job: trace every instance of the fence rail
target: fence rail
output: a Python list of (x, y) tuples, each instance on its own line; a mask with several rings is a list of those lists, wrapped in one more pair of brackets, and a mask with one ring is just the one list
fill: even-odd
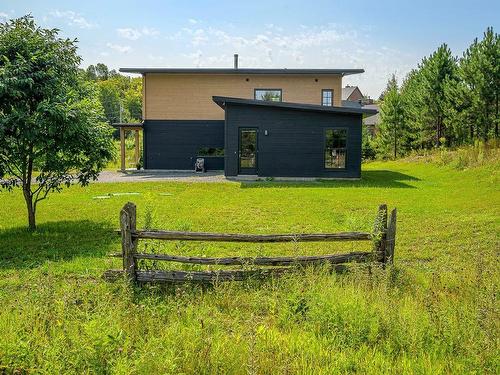
[[(394, 255), (397, 211), (393, 209), (388, 220), (387, 208), (385, 204), (380, 205), (375, 220), (373, 233), (363, 232), (321, 233), (309, 234), (275, 234), (261, 235), (152, 230), (136, 230), (136, 208), (135, 204), (128, 202), (120, 212), (120, 233), (122, 241), (122, 252), (110, 256), (123, 258), (123, 270), (107, 270), (103, 276), (107, 279), (115, 279), (125, 274), (130, 281), (137, 282), (210, 282), (236, 280), (244, 280), (250, 278), (263, 278), (273, 275), (279, 275), (290, 270), (292, 266), (301, 266), (328, 263), (337, 268), (346, 263), (353, 262), (379, 262), (383, 264), (392, 263)], [(138, 243), (139, 239), (154, 239), (168, 241), (201, 241), (263, 243), (292, 242), (347, 241), (369, 241), (373, 242), (372, 251), (359, 251), (347, 253), (307, 256), (287, 257), (192, 257), (164, 254), (142, 253), (137, 252)], [(150, 260), (205, 265), (234, 266), (279, 266), (283, 268), (268, 268), (249, 270), (185, 271), (173, 270), (139, 270), (137, 260)]]
[(132, 237), (142, 239), (177, 240), (202, 241), (233, 242), (271, 243), (280, 242), (291, 242), (295, 241), (306, 242), (333, 241), (360, 241), (371, 240), (373, 236), (369, 233), (359, 232), (329, 233), (319, 234), (274, 234), (264, 235), (242, 234), (209, 233), (205, 232), (194, 232), (150, 230), (139, 230), (131, 233)]

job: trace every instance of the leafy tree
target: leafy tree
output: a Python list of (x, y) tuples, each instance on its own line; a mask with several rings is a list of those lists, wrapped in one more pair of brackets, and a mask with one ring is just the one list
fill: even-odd
[(109, 78), (111, 78), (121, 75), (114, 69), (113, 69), (109, 71)]
[(97, 76), (96, 69), (94, 65), (89, 65), (87, 69), (86, 70), (86, 78), (90, 80), (97, 80)]
[(142, 118), (142, 78), (130, 78), (129, 88), (125, 91), (124, 96), (124, 106), (126, 109), (128, 117), (127, 121), (140, 121)]
[(95, 68), (97, 78), (100, 80), (107, 80), (109, 77), (109, 72), (108, 68), (105, 64), (101, 63), (98, 63)]
[[(99, 93), (99, 98), (104, 109), (106, 118), (109, 124), (120, 122), (139, 122), (142, 118), (142, 78), (133, 78), (121, 75), (114, 70), (110, 70), (106, 79), (98, 79), (96, 83)], [(92, 71), (92, 64), (86, 70), (84, 75), (86, 79), (93, 80), (92, 75), (87, 72)], [(100, 71), (108, 71), (108, 67), (105, 64), (99, 63)]]
[(120, 122), (121, 118), (122, 105), (121, 104), (121, 91), (119, 87), (114, 80), (105, 80), (97, 82), (97, 87), (99, 91), (99, 98), (101, 103), (104, 110), (105, 116), (109, 124)]
[(78, 68), (81, 59), (77, 54), (76, 40), (58, 38), (58, 29), (43, 29), (37, 26), (30, 15), (0, 24), (0, 176), (4, 188), (10, 189), (21, 185), (27, 208), (29, 228), (35, 230), (37, 205), (52, 191), (58, 191), (74, 182), (85, 185), (95, 178), (113, 156), (113, 146), (110, 127), (102, 122), (102, 110), (92, 85), (82, 81)]

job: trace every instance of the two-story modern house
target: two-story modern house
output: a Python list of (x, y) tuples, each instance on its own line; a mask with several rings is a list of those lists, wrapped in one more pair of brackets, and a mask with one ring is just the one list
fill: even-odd
[(359, 178), (361, 165), (361, 127), (363, 114), (375, 114), (372, 110), (341, 107), (342, 77), (349, 74), (363, 73), (363, 69), (239, 69), (235, 55), (235, 67), (230, 69), (198, 68), (194, 69), (164, 68), (121, 68), (121, 72), (143, 74), (143, 153), (144, 169), (193, 170), (197, 158), (204, 157), (206, 169), (223, 169), (226, 176), (249, 175), (268, 177), (302, 177)]

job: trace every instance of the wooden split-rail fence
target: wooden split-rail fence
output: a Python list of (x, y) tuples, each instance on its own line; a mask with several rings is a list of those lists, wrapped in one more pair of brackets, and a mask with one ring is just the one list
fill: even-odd
[[(241, 280), (282, 274), (296, 266), (301, 266), (328, 263), (336, 267), (351, 262), (380, 262), (383, 266), (393, 263), (396, 231), (396, 209), (392, 210), (389, 218), (386, 204), (379, 205), (375, 221), (373, 233), (363, 232), (321, 233), (309, 234), (274, 234), (260, 235), (151, 230), (137, 230), (136, 225), (136, 205), (129, 202), (122, 209), (120, 213), (120, 233), (123, 252), (110, 256), (123, 258), (123, 270), (107, 270), (103, 276), (109, 280), (115, 279), (123, 275), (132, 282), (211, 282)], [(265, 243), (288, 242), (349, 241), (372, 241), (372, 251), (360, 251), (337, 254), (289, 257), (227, 257), (223, 258), (197, 257), (137, 252), (138, 242), (142, 239), (151, 239), (169, 241), (207, 241)], [(203, 265), (269, 267), (246, 270), (188, 271), (174, 270), (140, 270), (137, 263), (140, 259)]]

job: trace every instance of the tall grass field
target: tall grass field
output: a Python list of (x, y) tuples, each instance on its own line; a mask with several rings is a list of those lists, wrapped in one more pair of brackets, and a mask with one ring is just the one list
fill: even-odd
[[(37, 374), (381, 374), (498, 374), (500, 370), (499, 262), (500, 208), (499, 159), (467, 166), (417, 159), (365, 164), (361, 181), (325, 181), (297, 183), (266, 181), (254, 183), (137, 183), (93, 184), (86, 188), (72, 187), (50, 197), (39, 205), (37, 232), (26, 232), (26, 212), (21, 192), (0, 192), (0, 373)], [(279, 278), (257, 281), (223, 283), (205, 287), (194, 285), (133, 287), (122, 281), (111, 283), (100, 278), (104, 270), (121, 267), (120, 260), (105, 256), (121, 249), (117, 234), (119, 209), (129, 200), (137, 204), (138, 226), (162, 229), (265, 234), (352, 231), (371, 231), (379, 203), (398, 208), (398, 223), (394, 267), (352, 265), (346, 274), (331, 274), (326, 267), (307, 268)], [(142, 241), (139, 250), (205, 256), (308, 255), (360, 250), (360, 243), (219, 244), (174, 242), (168, 244)], [(195, 269), (171, 263), (170, 267)]]

